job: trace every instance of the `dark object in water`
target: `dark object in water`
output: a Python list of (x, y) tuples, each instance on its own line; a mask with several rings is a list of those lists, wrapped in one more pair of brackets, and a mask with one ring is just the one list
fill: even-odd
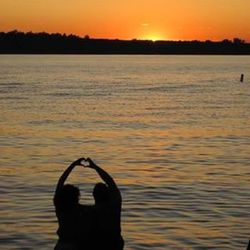
[(241, 74), (240, 81), (241, 82), (245, 81), (244, 80), (244, 74)]
[(249, 240), (247, 248), (247, 250), (250, 250), (250, 240)]

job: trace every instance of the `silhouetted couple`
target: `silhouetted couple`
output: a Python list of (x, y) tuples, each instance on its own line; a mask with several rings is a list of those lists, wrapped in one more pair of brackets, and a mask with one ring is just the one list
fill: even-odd
[[(122, 250), (124, 245), (123, 239), (121, 235), (121, 224), (120, 220), (121, 214), (121, 208), (122, 200), (120, 192), (115, 182), (109, 174), (97, 165), (89, 158), (80, 158), (71, 164), (64, 172), (60, 178), (57, 185), (54, 198), (54, 203), (58, 220), (59, 226), (57, 233), (59, 237), (55, 250), (107, 250)], [(71, 171), (77, 166), (88, 167), (94, 169), (99, 175), (104, 182), (105, 183), (97, 183), (93, 190), (93, 196), (95, 201), (95, 205), (83, 205), (79, 204), (80, 192), (78, 188), (70, 184), (64, 184)]]

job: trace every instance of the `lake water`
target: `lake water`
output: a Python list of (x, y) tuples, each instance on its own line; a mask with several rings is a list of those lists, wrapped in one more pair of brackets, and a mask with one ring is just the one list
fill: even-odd
[[(21, 249), (29, 250), (37, 249), (42, 250), (53, 249), (57, 239), (57, 223), (52, 202), (54, 189), (58, 179), (65, 168), (74, 160), (80, 157), (91, 157), (114, 177), (122, 192), (123, 199), (122, 230), (127, 250), (204, 249), (245, 249), (250, 235), (250, 60), (250, 56), (141, 56), (53, 55), (49, 56), (27, 55), (0, 55), (0, 105), (1, 110), (0, 131), (1, 135), (0, 210), (0, 249), (6, 250)], [(78, 167), (71, 175), (68, 181), (79, 186), (82, 192), (81, 203), (92, 204), (91, 191), (98, 177), (92, 170)], [(240, 73), (245, 73), (245, 83), (240, 83)]]

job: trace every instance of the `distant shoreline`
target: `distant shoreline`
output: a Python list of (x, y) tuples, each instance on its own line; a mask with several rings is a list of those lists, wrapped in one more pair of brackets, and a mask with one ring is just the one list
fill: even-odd
[(28, 54), (69, 55), (152, 55), (250, 55), (250, 43), (246, 43), (242, 40), (236, 37), (233, 41), (226, 39), (222, 41), (162, 41), (140, 40), (98, 39), (93, 39), (86, 36), (83, 38), (75, 35), (50, 34), (44, 32), (40, 33), (34, 33), (30, 32), (26, 33), (17, 31), (4, 32), (0, 32), (0, 54)]

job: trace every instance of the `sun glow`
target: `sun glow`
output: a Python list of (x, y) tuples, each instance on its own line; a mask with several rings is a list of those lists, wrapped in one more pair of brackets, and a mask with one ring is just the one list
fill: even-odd
[(167, 40), (162, 38), (162, 37), (155, 35), (148, 35), (150, 36), (146, 36), (145, 39), (146, 40), (156, 41), (161, 40)]
[(164, 40), (168, 40), (169, 35), (165, 30), (160, 27), (156, 27), (155, 25), (147, 24), (149, 23), (146, 23), (142, 24), (142, 29), (139, 33), (139, 34), (138, 38), (142, 40), (149, 40), (153, 41)]
[(141, 36), (140, 37), (141, 40), (149, 40), (154, 41), (163, 40), (167, 40), (167, 38), (163, 35), (159, 33), (148, 33), (150, 34), (145, 34)]

